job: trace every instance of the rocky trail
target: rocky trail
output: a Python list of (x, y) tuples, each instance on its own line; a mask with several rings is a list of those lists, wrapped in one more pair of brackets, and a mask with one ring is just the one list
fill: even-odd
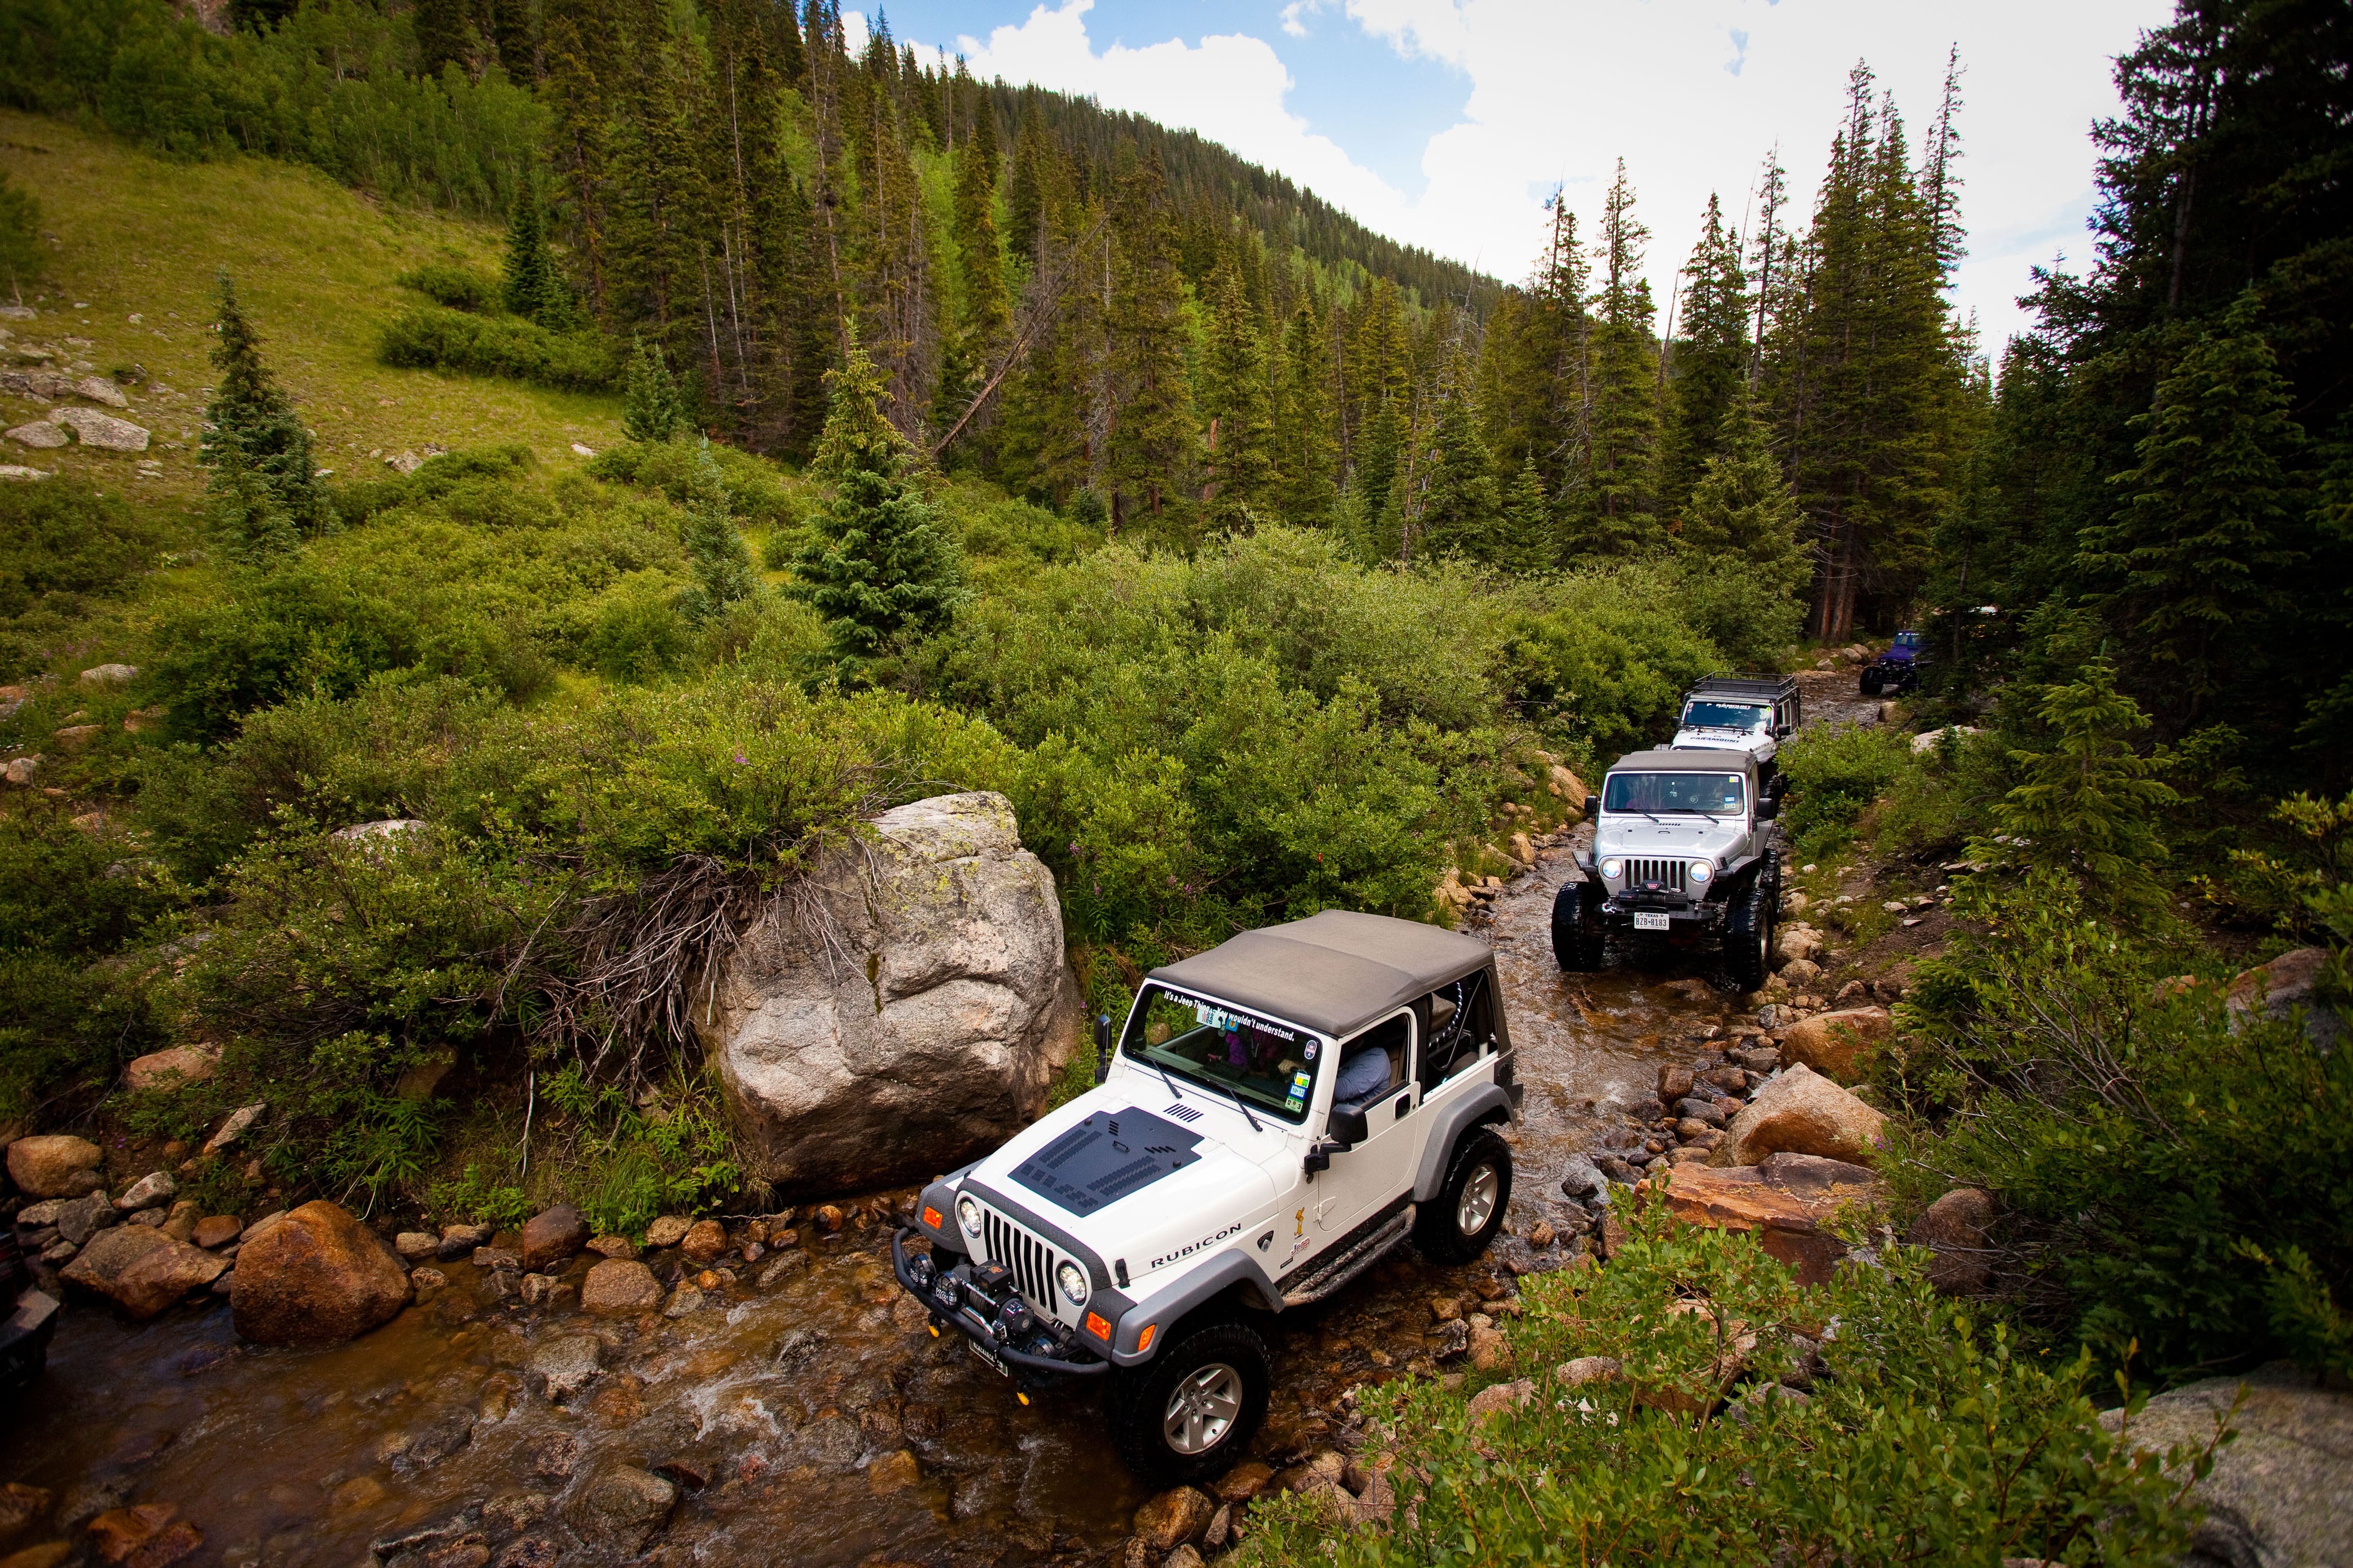
[[(1213, 1551), (1247, 1509), (1176, 1519), (1112, 1457), (1087, 1394), (1015, 1401), (1010, 1384), (926, 1327), (891, 1279), (886, 1249), (896, 1195), (732, 1226), (646, 1252), (640, 1298), (618, 1302), (590, 1250), (523, 1277), (507, 1242), (471, 1251), (464, 1236), (424, 1261), (448, 1282), (372, 1332), (330, 1348), (265, 1348), (238, 1338), (227, 1306), (187, 1307), (135, 1325), (86, 1298), (69, 1307), (41, 1382), (22, 1399), (0, 1440), (0, 1568), (49, 1568), (94, 1557), (144, 1568), (218, 1562), (231, 1568), (532, 1568), (652, 1559), (709, 1565), (1160, 1562), (1188, 1537)], [(1770, 1043), (1718, 981), (1714, 961), (1565, 977), (1549, 949), (1549, 906), (1586, 827), (1541, 844), (1534, 868), (1478, 901), (1467, 924), (1496, 945), (1525, 1097), (1506, 1237), (1476, 1265), (1437, 1268), (1405, 1251), (1322, 1308), (1287, 1313), (1272, 1329), (1281, 1379), (1264, 1432), (1213, 1502), (1235, 1502), (1267, 1484), (1331, 1484), (1343, 1474), (1350, 1389), (1401, 1374), (1447, 1375), (1503, 1351), (1495, 1326), (1524, 1273), (1588, 1265), (1603, 1227), (1562, 1185), (1584, 1191), (1589, 1156), (1646, 1162), (1680, 1144), (1657, 1095), (1679, 1068), (1717, 1072)], [(1875, 716), (1876, 703), (1831, 700), (1831, 681), (1810, 676), (1811, 720)]]

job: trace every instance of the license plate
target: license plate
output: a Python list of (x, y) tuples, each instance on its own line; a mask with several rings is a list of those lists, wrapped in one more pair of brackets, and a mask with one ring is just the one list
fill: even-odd
[(967, 1339), (966, 1344), (974, 1356), (1003, 1375), (1011, 1376), (1010, 1368), (994, 1351), (976, 1340)]
[(1653, 912), (1637, 911), (1634, 915), (1634, 930), (1641, 931), (1664, 931), (1670, 930), (1670, 916), (1663, 912)]

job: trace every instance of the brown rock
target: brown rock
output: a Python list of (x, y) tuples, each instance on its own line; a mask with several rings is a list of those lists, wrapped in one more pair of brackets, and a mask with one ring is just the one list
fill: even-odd
[(1995, 1215), (1989, 1194), (1967, 1187), (1951, 1190), (1934, 1202), (1915, 1219), (1905, 1238), (1909, 1244), (1930, 1248), (1934, 1255), (1927, 1272), (1932, 1285), (1945, 1295), (1970, 1295), (1985, 1290), (1990, 1273), (1989, 1258), (1986, 1251), (1987, 1231)]
[(37, 1199), (78, 1197), (95, 1190), (100, 1184), (98, 1172), (103, 1154), (96, 1143), (73, 1135), (38, 1135), (18, 1139), (7, 1146), (6, 1163), (9, 1178), (22, 1193)]
[(705, 1219), (697, 1222), (687, 1231), (679, 1244), (681, 1251), (694, 1263), (708, 1265), (729, 1248), (723, 1226), (714, 1220)]
[(630, 1260), (638, 1258), (638, 1246), (624, 1236), (604, 1236), (591, 1238), (586, 1245), (586, 1249), (608, 1259)]
[(2304, 948), (2286, 952), (2261, 966), (2240, 973), (2231, 984), (2224, 1004), (2234, 1033), (2245, 1018), (2260, 1014), (2274, 1018), (2288, 1018), (2298, 1009), (2304, 1009), (2306, 1033), (2314, 1044), (2327, 1049), (2337, 1044), (2345, 1032), (2345, 1019), (2325, 1001), (2318, 988), (2329, 956), (2324, 948)]
[(1179, 1544), (1199, 1539), (1216, 1507), (1209, 1497), (1192, 1487), (1179, 1487), (1157, 1495), (1137, 1510), (1132, 1524), (1136, 1536), (1156, 1552), (1166, 1552)]
[(1734, 1117), (1728, 1128), (1729, 1142), (1715, 1152), (1715, 1160), (1731, 1165), (1753, 1164), (1773, 1152), (1790, 1152), (1866, 1164), (1875, 1163), (1883, 1136), (1886, 1117), (1836, 1084), (1799, 1063), (1760, 1088), (1755, 1099)]
[(402, 1259), (414, 1263), (436, 1257), (439, 1247), (439, 1238), (434, 1233), (424, 1231), (411, 1231), (396, 1234), (393, 1243), (395, 1251)]
[(0, 1488), (0, 1542), (8, 1541), (46, 1517), (54, 1500), (51, 1489), (10, 1481)]
[(191, 1237), (195, 1245), (208, 1249), (217, 1248), (237, 1238), (242, 1234), (243, 1223), (234, 1215), (213, 1215), (199, 1219)]
[(1575, 1387), (1593, 1383), (1615, 1381), (1622, 1375), (1622, 1363), (1616, 1358), (1606, 1356), (1585, 1356), (1564, 1363), (1555, 1369), (1555, 1378), (1563, 1387)]
[(1472, 1397), (1466, 1407), (1467, 1419), (1473, 1426), (1482, 1425), (1505, 1411), (1525, 1406), (1535, 1397), (1533, 1379), (1523, 1378), (1508, 1383), (1494, 1384), (1482, 1390)]
[(1470, 1331), (1468, 1343), (1470, 1363), (1474, 1368), (1483, 1371), (1502, 1370), (1512, 1363), (1512, 1356), (1508, 1342), (1501, 1331), (1491, 1326), (1483, 1327), (1474, 1324)]
[[(1682, 1222), (1757, 1236), (1765, 1251), (1789, 1267), (1801, 1286), (1825, 1282), (1846, 1247), (1825, 1226), (1844, 1201), (1868, 1196), (1876, 1188), (1876, 1179), (1858, 1167), (1841, 1165), (1863, 1178), (1859, 1184), (1826, 1181), (1822, 1172), (1801, 1168), (1778, 1184), (1761, 1168), (1711, 1169), (1695, 1163), (1674, 1167), (1665, 1194), (1671, 1212)], [(1838, 1162), (1818, 1161), (1816, 1165), (1833, 1165)]]
[(656, 1249), (677, 1246), (686, 1237), (693, 1223), (684, 1217), (674, 1215), (664, 1215), (654, 1220), (648, 1228), (645, 1244), (648, 1247)]
[(1695, 1076), (1690, 1068), (1668, 1066), (1662, 1066), (1658, 1071), (1658, 1098), (1662, 1103), (1671, 1104), (1691, 1094), (1695, 1084)]
[(1262, 1491), (1273, 1477), (1273, 1468), (1256, 1460), (1246, 1460), (1230, 1470), (1216, 1483), (1216, 1498), (1226, 1503), (1246, 1502)]
[(101, 1513), (88, 1527), (100, 1559), (125, 1568), (165, 1568), (202, 1548), (203, 1537), (193, 1524), (178, 1519), (175, 1505), (153, 1503)]
[(183, 1199), (174, 1204), (161, 1228), (166, 1236), (178, 1242), (191, 1242), (201, 1215), (201, 1206), (191, 1200)]
[(265, 1344), (311, 1344), (337, 1342), (367, 1331), (396, 1316), (409, 1297), (409, 1279), (399, 1259), (375, 1236), (340, 1206), (322, 1200), (305, 1204), (244, 1245), (238, 1255), (231, 1297), (235, 1326), (240, 1336)]
[(1841, 1082), (1855, 1082), (1871, 1055), (1893, 1035), (1892, 1016), (1884, 1007), (1868, 1006), (1820, 1014), (1799, 1021), (1784, 1033), (1781, 1047), (1783, 1061), (1803, 1064), (1818, 1073)]
[(125, 1068), (125, 1083), (133, 1091), (191, 1085), (209, 1080), (216, 1069), (220, 1052), (218, 1047), (199, 1044), (176, 1047), (134, 1058)]
[(57, 1568), (73, 1555), (73, 1546), (66, 1541), (51, 1541), (25, 1548), (0, 1559), (0, 1568)]
[(533, 1216), (523, 1227), (521, 1250), (523, 1268), (535, 1272), (562, 1262), (579, 1252), (586, 1245), (591, 1229), (585, 1215), (575, 1206), (557, 1205)]
[(228, 1266), (220, 1257), (174, 1241), (154, 1227), (123, 1226), (104, 1230), (92, 1237), (61, 1273), (65, 1280), (108, 1297), (136, 1318), (150, 1318), (217, 1278)]
[(581, 1304), (584, 1310), (598, 1313), (623, 1315), (652, 1311), (659, 1307), (662, 1296), (661, 1285), (645, 1263), (632, 1259), (607, 1258), (591, 1268), (581, 1288)]
[(887, 1496), (919, 1483), (921, 1477), (919, 1463), (913, 1452), (902, 1448), (885, 1455), (871, 1462), (866, 1472), (871, 1493), (876, 1497)]
[(1164, 1559), (1160, 1568), (1204, 1568), (1204, 1560), (1199, 1551), (1191, 1544), (1179, 1545)]

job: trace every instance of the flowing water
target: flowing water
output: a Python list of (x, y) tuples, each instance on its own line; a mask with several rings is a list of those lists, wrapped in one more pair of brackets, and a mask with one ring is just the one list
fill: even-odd
[[(1104, 1559), (1147, 1494), (1108, 1451), (1092, 1394), (1039, 1396), (1029, 1407), (953, 1340), (934, 1341), (890, 1277), (885, 1226), (809, 1239), (810, 1264), (769, 1290), (731, 1289), (701, 1313), (641, 1322), (512, 1309), (490, 1295), (488, 1271), (451, 1263), (449, 1289), (356, 1342), (323, 1350), (255, 1349), (237, 1342), (223, 1305), (131, 1326), (92, 1302), (71, 1308), (41, 1381), (0, 1435), (0, 1479), (55, 1489), (63, 1525), (127, 1503), (171, 1503), (204, 1534), (192, 1564), (361, 1567), (396, 1553), (370, 1547), (448, 1525), (451, 1532), (411, 1549), (417, 1562), (442, 1547), (437, 1568), (480, 1568), (480, 1542), (542, 1542), (500, 1558), (515, 1568), (626, 1562), (637, 1542), (598, 1510), (596, 1479), (609, 1466), (673, 1466), (686, 1490), (649, 1551), (668, 1563), (714, 1564), (1010, 1563)], [(1440, 1269), (1404, 1250), (1326, 1303), (1269, 1323), (1280, 1379), (1258, 1454), (1279, 1462), (1322, 1447), (1338, 1395), (1431, 1353), (1431, 1298), (1499, 1292), (1513, 1266), (1556, 1267), (1568, 1251), (1524, 1239), (1539, 1219), (1568, 1217), (1556, 1188), (1564, 1156), (1595, 1144), (1619, 1101), (1649, 1090), (1662, 1062), (1686, 1061), (1731, 1003), (1701, 981), (1710, 966), (1563, 976), (1548, 947), (1551, 893), (1571, 870), (1564, 843), (1469, 922), (1495, 945), (1525, 1097), (1507, 1237), (1476, 1265)], [(535, 1352), (583, 1333), (601, 1341), (602, 1373), (565, 1407), (549, 1404), (531, 1373)], [(1842, 718), (1864, 704), (1819, 702)]]

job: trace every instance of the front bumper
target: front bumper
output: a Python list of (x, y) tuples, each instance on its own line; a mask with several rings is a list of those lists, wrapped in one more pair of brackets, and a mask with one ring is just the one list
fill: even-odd
[(1035, 1377), (1099, 1376), (1111, 1371), (1111, 1363), (1082, 1346), (1068, 1331), (1038, 1324), (1017, 1337), (1007, 1332), (996, 1311), (1007, 1294), (1000, 1290), (993, 1299), (983, 1289), (968, 1258), (923, 1279), (904, 1249), (907, 1239), (921, 1233), (915, 1227), (902, 1227), (893, 1236), (891, 1247), (893, 1271), (899, 1284), (927, 1310), (934, 1332), (952, 1327), (972, 1342), (982, 1358), (1026, 1383)]
[(1675, 901), (1653, 898), (1630, 898), (1623, 894), (1605, 900), (1598, 911), (1604, 924), (1616, 931), (1659, 932), (1662, 929), (1649, 921), (1637, 921), (1637, 915), (1665, 918), (1664, 935), (1715, 935), (1722, 931), (1727, 908), (1721, 900)]

